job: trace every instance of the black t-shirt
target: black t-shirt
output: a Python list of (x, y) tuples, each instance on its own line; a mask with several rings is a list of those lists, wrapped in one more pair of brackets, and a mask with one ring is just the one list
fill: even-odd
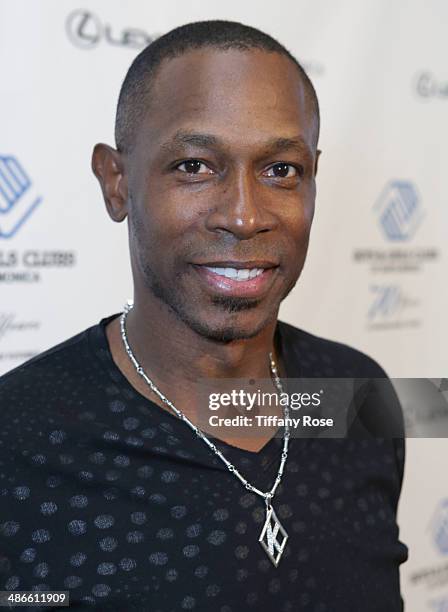
[[(407, 547), (399, 541), (396, 513), (403, 475), (404, 439), (291, 439), (285, 473), (275, 495), (274, 508), (290, 537), (278, 568), (271, 563), (258, 540), (265, 518), (265, 501), (247, 490), (186, 424), (137, 392), (118, 369), (111, 356), (104, 328), (115, 314), (0, 378), (0, 590), (70, 590), (70, 610), (102, 610), (164, 612), (200, 611), (235, 612), (250, 610), (285, 612), (397, 612), (403, 609), (399, 585), (399, 566), (407, 557)], [(384, 371), (369, 357), (345, 345), (324, 340), (279, 321), (277, 331), (288, 377), (386, 377)], [(282, 440), (275, 436), (258, 453), (239, 449), (214, 438), (218, 447), (252, 484), (264, 491), (271, 489), (279, 468)]]

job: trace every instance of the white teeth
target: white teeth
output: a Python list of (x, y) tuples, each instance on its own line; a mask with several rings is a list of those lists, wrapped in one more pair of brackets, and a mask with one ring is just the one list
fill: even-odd
[(204, 266), (209, 270), (218, 275), (227, 277), (233, 280), (242, 281), (246, 281), (262, 274), (264, 270), (263, 268), (240, 269), (232, 268), (210, 267)]
[(248, 280), (251, 270), (245, 269), (239, 269), (238, 272), (238, 280)]

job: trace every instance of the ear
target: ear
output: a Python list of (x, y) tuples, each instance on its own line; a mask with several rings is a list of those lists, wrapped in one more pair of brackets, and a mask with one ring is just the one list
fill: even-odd
[(318, 162), (322, 151), (321, 150), (317, 150), (316, 153), (316, 158), (314, 170), (314, 176), (318, 175), (317, 174), (318, 168)]
[(95, 145), (93, 152), (91, 165), (94, 173), (100, 184), (108, 213), (112, 220), (117, 222), (121, 222), (126, 218), (128, 211), (127, 205), (128, 193), (127, 177), (125, 173), (122, 155), (115, 149), (105, 144), (100, 143)]

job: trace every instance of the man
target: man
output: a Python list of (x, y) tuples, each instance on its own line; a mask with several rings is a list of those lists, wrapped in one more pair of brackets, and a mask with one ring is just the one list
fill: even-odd
[[(172, 611), (197, 610), (236, 612), (243, 610), (337, 612), (401, 611), (398, 569), (408, 551), (398, 539), (396, 513), (403, 473), (403, 440), (309, 438), (276, 436), (259, 426), (256, 436), (197, 430), (201, 379), (268, 379), (280, 391), (277, 377), (346, 377), (374, 379), (387, 377), (374, 360), (347, 346), (319, 338), (277, 320), (280, 303), (294, 287), (304, 265), (314, 211), (319, 129), (318, 102), (311, 82), (293, 57), (275, 39), (239, 23), (214, 21), (191, 24), (172, 31), (151, 44), (134, 61), (123, 84), (117, 109), (116, 148), (97, 144), (91, 161), (113, 221), (128, 219), (135, 305), (121, 317), (114, 315), (7, 374), (0, 383), (2, 488), (0, 519), (2, 586), (4, 590), (70, 590), (71, 609)], [(382, 403), (366, 397), (361, 409), (371, 417), (382, 411)]]

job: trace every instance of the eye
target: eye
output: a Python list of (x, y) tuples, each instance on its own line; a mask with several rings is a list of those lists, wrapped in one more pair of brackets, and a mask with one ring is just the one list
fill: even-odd
[(176, 169), (188, 174), (213, 174), (213, 172), (205, 163), (195, 159), (190, 159), (184, 161), (176, 166)]
[(285, 162), (278, 162), (270, 167), (267, 171), (267, 176), (271, 177), (282, 178), (289, 178), (296, 177), (301, 175), (300, 169), (293, 165)]

